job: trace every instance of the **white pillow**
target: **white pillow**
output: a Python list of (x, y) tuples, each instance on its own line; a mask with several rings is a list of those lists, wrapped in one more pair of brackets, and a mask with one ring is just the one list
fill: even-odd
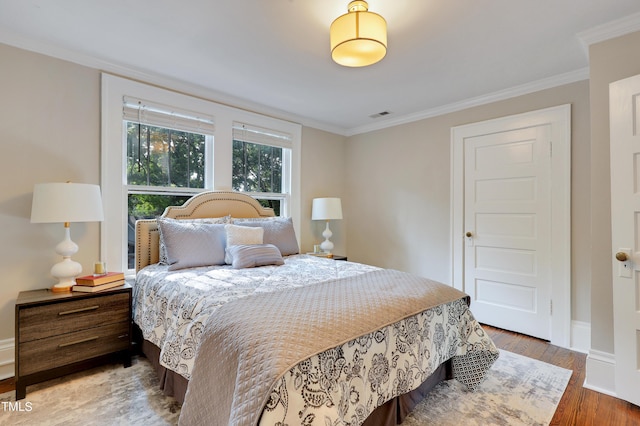
[(280, 250), (282, 257), (299, 253), (299, 249), (291, 217), (276, 217), (270, 218), (232, 219), (233, 223), (241, 226), (258, 227), (262, 227), (264, 230), (263, 242), (266, 244), (273, 244)]
[(225, 246), (226, 234), (224, 224), (197, 223), (184, 221), (168, 221), (159, 217), (158, 224), (164, 239), (166, 249), (168, 269), (173, 270), (202, 266), (221, 265), (225, 263)]
[[(226, 233), (226, 244), (227, 248), (234, 245), (248, 245), (263, 244), (263, 238), (264, 232), (263, 228), (257, 227), (236, 226), (236, 225), (227, 224), (224, 225)], [(227, 264), (231, 264), (232, 260), (227, 252), (225, 256), (225, 261)]]

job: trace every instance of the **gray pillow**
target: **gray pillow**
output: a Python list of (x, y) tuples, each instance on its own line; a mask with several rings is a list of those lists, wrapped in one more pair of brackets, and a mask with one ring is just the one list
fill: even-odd
[(168, 270), (175, 270), (193, 267), (217, 265), (224, 265), (226, 238), (225, 225), (199, 222), (168, 220), (159, 217), (158, 224), (166, 247)]
[(232, 268), (236, 269), (249, 268), (270, 265), (282, 265), (284, 262), (279, 249), (275, 246), (271, 244), (254, 244), (250, 245), (231, 245), (226, 248), (226, 253), (231, 259)]
[[(173, 221), (179, 221), (183, 223), (216, 223), (216, 224), (220, 223), (225, 224), (230, 222), (230, 216), (224, 216), (226, 217), (214, 218), (206, 218), (184, 219), (162, 218), (157, 218), (168, 222)], [(159, 264), (169, 264), (167, 257), (166, 248), (161, 230), (160, 228), (159, 243)]]
[(233, 219), (233, 224), (241, 226), (260, 227), (264, 229), (263, 243), (268, 244), (273, 244), (280, 250), (282, 257), (299, 253), (299, 248), (292, 222), (292, 218), (287, 218), (277, 217), (268, 219)]

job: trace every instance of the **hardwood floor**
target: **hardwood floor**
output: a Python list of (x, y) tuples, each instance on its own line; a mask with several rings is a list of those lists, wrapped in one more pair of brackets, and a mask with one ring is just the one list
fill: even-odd
[(586, 355), (552, 345), (545, 341), (484, 325), (483, 327), (489, 334), (498, 348), (519, 354), (574, 371), (550, 425), (576, 425), (613, 426), (640, 425), (640, 407), (610, 396), (606, 395), (584, 388)]
[[(574, 372), (552, 420), (551, 425), (558, 425), (629, 426), (636, 425), (640, 426), (640, 407), (612, 397), (584, 388), (586, 355), (581, 353), (575, 352), (552, 345), (547, 342), (527, 336), (484, 325), (484, 329), (488, 332), (498, 348), (513, 352), (568, 369)], [(0, 382), (0, 393), (8, 392), (15, 389), (14, 379), (10, 378)]]
[(0, 381), (0, 393), (3, 393), (15, 390), (15, 381), (13, 377)]

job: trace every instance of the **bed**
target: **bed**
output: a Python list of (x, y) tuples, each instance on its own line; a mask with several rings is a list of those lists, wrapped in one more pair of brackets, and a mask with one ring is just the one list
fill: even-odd
[(279, 218), (252, 198), (237, 192), (215, 191), (195, 195), (181, 207), (169, 207), (158, 220), (141, 220), (136, 223), (136, 280), (133, 303), (134, 321), (141, 336), (141, 349), (156, 368), (164, 392), (182, 402), (180, 425), (294, 425), (399, 425), (417, 403), (440, 381), (455, 378), (472, 390), (479, 386), (499, 352), (468, 309), (468, 296), (448, 286), (418, 276), (372, 266), (299, 254), (290, 218)]

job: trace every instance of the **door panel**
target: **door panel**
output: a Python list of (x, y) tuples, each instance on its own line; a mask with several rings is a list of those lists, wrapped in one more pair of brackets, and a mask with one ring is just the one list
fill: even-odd
[(546, 339), (550, 338), (551, 313), (550, 308), (551, 281), (550, 264), (550, 217), (551, 213), (550, 182), (550, 126), (546, 124), (467, 138), (464, 142), (465, 186), (465, 229), (471, 236), (466, 238), (465, 253), (465, 289), (472, 298), (472, 310), (480, 322)]
[(476, 223), (475, 227), (477, 232), (488, 237), (501, 237), (524, 238), (534, 238), (536, 234), (536, 219), (535, 215), (527, 214), (514, 214), (494, 213), (484, 214), (479, 212), (476, 216)]
[(483, 179), (481, 173), (478, 173), (477, 179), (475, 183), (475, 203), (500, 201), (501, 202), (515, 202), (524, 201), (535, 202), (536, 186), (536, 181), (534, 177), (514, 177)]
[(476, 280), (476, 299), (477, 301), (520, 310), (532, 313), (536, 312), (536, 293), (535, 289), (529, 286), (518, 285), (511, 283), (496, 282), (484, 280)]
[(536, 260), (535, 253), (531, 250), (519, 250), (514, 248), (482, 247), (478, 246), (476, 249), (476, 269), (488, 273), (494, 272), (497, 273), (534, 276), (536, 272)]

